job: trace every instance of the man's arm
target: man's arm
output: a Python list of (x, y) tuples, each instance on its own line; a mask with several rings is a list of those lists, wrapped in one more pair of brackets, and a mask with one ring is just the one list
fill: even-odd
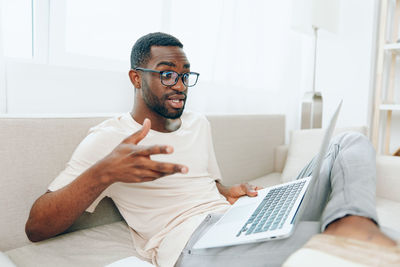
[(236, 202), (238, 198), (239, 198), (246, 195), (250, 197), (254, 197), (258, 195), (257, 190), (262, 189), (261, 187), (251, 185), (247, 183), (244, 183), (236, 185), (230, 186), (230, 187), (222, 185), (219, 181), (216, 181), (216, 185), (221, 195), (223, 195), (227, 200), (230, 204), (232, 204)]
[(71, 225), (110, 184), (98, 178), (100, 174), (98, 168), (101, 168), (101, 164), (97, 163), (79, 176), (70, 184), (56, 191), (46, 193), (36, 200), (31, 209), (29, 217), (26, 223), (25, 230), (29, 240), (35, 242), (47, 239), (60, 233), (67, 229)]
[(145, 120), (142, 129), (128, 137), (123, 141), (107, 156), (89, 168), (68, 185), (54, 192), (48, 192), (41, 196), (33, 205), (28, 219), (26, 223), (25, 231), (29, 239), (34, 242), (40, 241), (56, 235), (67, 229), (91, 204), (107, 187), (116, 182), (135, 183), (151, 181), (166, 175), (170, 175), (177, 172), (187, 173), (188, 167), (177, 164), (157, 162), (150, 159), (150, 156), (154, 154), (168, 154), (174, 152), (171, 146), (139, 146), (137, 145), (147, 134), (152, 126), (149, 120)]

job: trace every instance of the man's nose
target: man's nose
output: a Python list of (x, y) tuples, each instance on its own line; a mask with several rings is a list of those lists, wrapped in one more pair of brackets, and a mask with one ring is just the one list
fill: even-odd
[(187, 87), (183, 82), (182, 76), (181, 75), (178, 79), (177, 83), (174, 86), (170, 87), (174, 90), (182, 92), (188, 89), (187, 88)]

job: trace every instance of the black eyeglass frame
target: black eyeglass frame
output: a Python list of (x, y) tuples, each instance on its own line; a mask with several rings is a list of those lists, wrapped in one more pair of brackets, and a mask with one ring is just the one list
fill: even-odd
[[(140, 70), (138, 71), (148, 72), (159, 73), (160, 75), (160, 80), (163, 85), (168, 86), (172, 86), (176, 85), (180, 77), (184, 85), (188, 87), (192, 87), (196, 85), (200, 74), (196, 72), (190, 72), (182, 73), (180, 74), (174, 71), (170, 70), (164, 71), (160, 71), (149, 69), (138, 67), (133, 70)], [(173, 72), (177, 74), (178, 75), (175, 80), (175, 83), (169, 85), (165, 84), (164, 83), (162, 79), (162, 74), (166, 72)], [(184, 79), (185, 74), (187, 76), (191, 74), (196, 75), (196, 80), (194, 84), (192, 85), (187, 85)]]

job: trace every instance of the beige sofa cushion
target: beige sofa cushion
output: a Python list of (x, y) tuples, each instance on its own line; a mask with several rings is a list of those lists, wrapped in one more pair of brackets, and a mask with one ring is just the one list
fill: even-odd
[[(377, 197), (376, 202), (376, 207), (378, 215), (380, 225), (394, 230), (400, 233), (400, 202), (398, 202), (388, 199), (380, 197)], [(399, 188), (396, 189), (399, 190)]]
[[(400, 157), (386, 156), (378, 155), (376, 161), (377, 159), (377, 175), (378, 179), (377, 184), (377, 195), (400, 203)], [(400, 208), (397, 212), (400, 213)]]
[(281, 182), (281, 173), (275, 172), (249, 181), (250, 184), (261, 187), (265, 188), (271, 186), (282, 183)]
[[(291, 135), (288, 153), (286, 163), (281, 178), (283, 182), (294, 180), (303, 168), (318, 152), (320, 148), (325, 131), (324, 129), (310, 129), (306, 130), (296, 130), (291, 132)], [(367, 127), (353, 127), (351, 128), (343, 128), (335, 130), (333, 136), (334, 136), (343, 132), (352, 131), (362, 132), (365, 136), (367, 132)]]
[(275, 148), (274, 167), (274, 172), (282, 173), (285, 166), (286, 160), (287, 160), (287, 156), (289, 145), (285, 144), (286, 145), (281, 145)]
[(125, 222), (120, 221), (115, 223), (78, 231), (60, 236), (44, 241), (8, 251), (6, 253), (13, 262), (18, 266), (36, 267), (49, 266), (65, 267), (74, 266), (104, 266), (120, 259), (131, 256), (135, 256), (142, 259), (136, 252), (134, 248), (130, 232)]

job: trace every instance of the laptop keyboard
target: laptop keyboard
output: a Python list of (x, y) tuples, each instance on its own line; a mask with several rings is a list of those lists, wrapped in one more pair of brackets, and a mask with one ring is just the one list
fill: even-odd
[(306, 180), (298, 183), (294, 183), (280, 187), (272, 189), (268, 193), (236, 236), (239, 237), (243, 233), (247, 235), (274, 230), (282, 228), (297, 198), (305, 184)]

